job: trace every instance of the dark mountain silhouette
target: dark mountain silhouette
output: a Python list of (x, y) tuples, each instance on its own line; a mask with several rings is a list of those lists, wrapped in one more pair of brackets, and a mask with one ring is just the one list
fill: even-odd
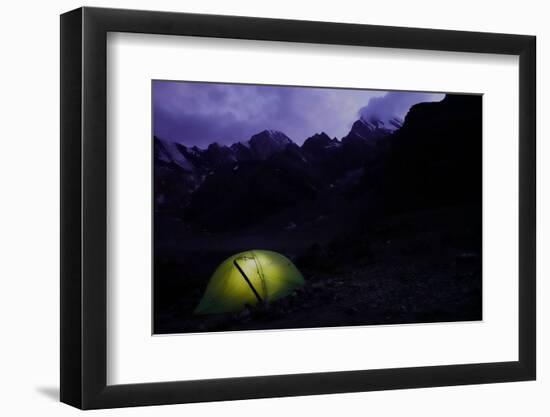
[(416, 104), (412, 107), (406, 117), (403, 127), (394, 133), (389, 139), (390, 152), (386, 156), (383, 182), (385, 190), (384, 198), (391, 210), (404, 210), (464, 203), (472, 203), (481, 204), (482, 170), (482, 105), (481, 96), (473, 95), (449, 95), (440, 102)]
[(244, 144), (240, 142), (239, 142), (232, 144), (230, 147), (234, 154), (236, 159), (239, 161), (245, 161), (250, 160), (255, 158), (254, 154), (249, 145), (250, 144)]
[(304, 151), (314, 155), (325, 155), (341, 145), (339, 141), (336, 138), (332, 139), (325, 133), (321, 132), (310, 137), (305, 140), (302, 146), (302, 148)]
[(354, 122), (348, 135), (342, 138), (343, 151), (347, 162), (355, 166), (360, 165), (366, 161), (373, 161), (381, 158), (380, 153), (386, 149), (387, 143), (384, 139), (401, 126), (401, 122), (396, 118), (392, 119), (393, 124), (387, 127), (381, 120), (371, 118), (368, 122), (362, 118)]

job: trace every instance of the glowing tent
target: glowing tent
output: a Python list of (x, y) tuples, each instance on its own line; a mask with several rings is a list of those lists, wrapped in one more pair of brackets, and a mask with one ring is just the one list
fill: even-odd
[(252, 250), (231, 256), (220, 264), (210, 279), (203, 297), (194, 312), (196, 314), (208, 314), (241, 311), (247, 305), (255, 305), (260, 302), (267, 302), (279, 299), (288, 295), (295, 289), (303, 285), (304, 280), (300, 272), (288, 258), (276, 252), (264, 250)]

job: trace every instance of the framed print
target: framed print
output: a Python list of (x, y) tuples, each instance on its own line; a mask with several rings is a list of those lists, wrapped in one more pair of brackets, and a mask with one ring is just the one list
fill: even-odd
[(85, 409), (533, 380), (536, 374), (535, 259), (535, 37), (527, 36), (241, 17), (91, 8), (82, 8), (61, 15), (61, 240), (61, 401)]

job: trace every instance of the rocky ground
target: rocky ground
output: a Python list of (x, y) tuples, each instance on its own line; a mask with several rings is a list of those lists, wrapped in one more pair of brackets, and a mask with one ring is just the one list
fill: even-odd
[[(172, 299), (162, 303), (163, 308), (155, 311), (155, 333), (175, 333), (294, 328), (459, 321), (482, 320), (481, 233), (481, 218), (478, 207), (456, 207), (383, 217), (363, 230), (342, 235), (328, 242), (311, 245), (293, 259), (305, 277), (306, 285), (287, 297), (269, 304), (250, 307), (237, 313), (201, 316), (194, 316), (192, 312), (199, 300), (206, 282), (198, 288), (188, 292), (185, 287), (172, 287)], [(167, 273), (176, 278), (185, 276), (185, 272), (173, 262)]]

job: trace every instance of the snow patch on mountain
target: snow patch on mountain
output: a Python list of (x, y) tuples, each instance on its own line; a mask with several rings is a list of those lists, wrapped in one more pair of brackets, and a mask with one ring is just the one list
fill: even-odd
[(374, 131), (378, 129), (385, 129), (390, 131), (394, 131), (402, 127), (403, 123), (403, 120), (397, 117), (391, 117), (386, 120), (382, 120), (377, 118), (372, 117), (368, 119), (363, 118), (365, 117), (360, 117), (359, 121), (370, 131)]
[(248, 143), (250, 148), (258, 159), (266, 159), (275, 153), (282, 151), (286, 148), (286, 146), (293, 143), (292, 140), (283, 133), (275, 130), (265, 130), (252, 136)]
[(194, 167), (192, 163), (186, 158), (183, 152), (187, 150), (185, 146), (175, 142), (160, 140), (162, 139), (155, 138), (155, 150), (157, 154), (158, 159), (164, 162), (169, 163), (173, 163), (177, 165), (185, 170), (189, 171), (193, 171)]

